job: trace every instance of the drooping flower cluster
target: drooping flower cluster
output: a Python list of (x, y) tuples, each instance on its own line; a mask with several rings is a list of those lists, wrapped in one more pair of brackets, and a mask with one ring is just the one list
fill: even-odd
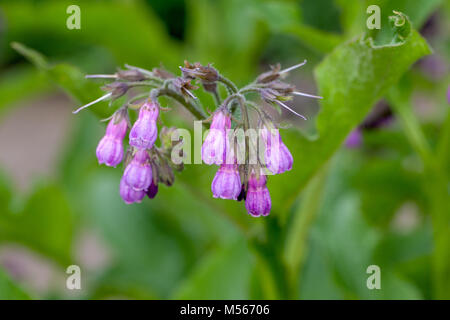
[[(185, 143), (182, 139), (174, 139), (173, 134), (179, 129), (163, 127), (160, 132), (160, 147), (154, 145), (158, 137), (157, 123), (160, 112), (171, 109), (159, 107), (158, 100), (159, 96), (167, 96), (174, 99), (204, 123), (212, 122), (201, 149), (201, 158), (205, 164), (219, 166), (211, 185), (213, 198), (236, 200), (245, 200), (245, 207), (251, 216), (267, 216), (271, 209), (271, 198), (267, 185), (268, 175), (285, 173), (293, 168), (293, 156), (283, 142), (275, 121), (265, 110), (262, 104), (247, 100), (246, 93), (257, 93), (261, 101), (273, 106), (278, 105), (300, 117), (305, 118), (284, 103), (296, 95), (321, 98), (296, 91), (294, 86), (283, 81), (289, 71), (302, 66), (305, 62), (283, 70), (278, 65), (257, 77), (255, 81), (240, 89), (211, 66), (185, 62), (184, 67), (181, 67), (182, 75), (178, 77), (161, 68), (152, 71), (130, 66), (112, 75), (92, 75), (88, 78), (115, 79), (112, 83), (106, 85), (102, 88), (107, 91), (105, 95), (75, 111), (76, 113), (102, 100), (113, 101), (128, 94), (131, 88), (151, 88), (151, 90), (131, 97), (124, 105), (115, 112), (108, 123), (105, 136), (99, 142), (96, 153), (99, 163), (115, 167), (124, 160), (124, 172), (119, 185), (120, 196), (128, 204), (142, 201), (146, 195), (151, 199), (155, 197), (158, 191), (158, 184), (163, 183), (170, 187), (174, 181), (174, 170), (179, 171), (183, 170), (183, 164), (172, 157), (183, 157), (183, 150), (179, 149), (175, 153), (175, 147)], [(193, 83), (197, 82), (207, 92), (214, 96), (217, 106), (209, 119), (193, 92), (199, 88)], [(130, 123), (129, 110), (139, 110), (137, 119), (131, 127), (129, 134), (129, 146), (125, 156), (123, 141)], [(225, 85), (228, 93), (226, 97), (219, 95), (218, 84)], [(245, 134), (239, 145), (237, 134), (241, 129)], [(249, 139), (251, 130), (256, 130), (257, 140)], [(249, 106), (256, 110), (256, 114), (251, 114)], [(257, 153), (256, 157), (251, 156), (253, 151)]]
[[(132, 127), (129, 134), (129, 141), (128, 160), (126, 163), (124, 172), (120, 182), (119, 193), (126, 204), (141, 202), (146, 195), (151, 199), (155, 197), (158, 191), (159, 173), (157, 162), (151, 157), (155, 155), (154, 145), (158, 135), (157, 122), (159, 111), (159, 107), (157, 103), (147, 100), (139, 109), (139, 114), (138, 118)], [(114, 114), (107, 127), (106, 134), (100, 141), (97, 148), (97, 156), (99, 163), (114, 167), (118, 165), (124, 159), (124, 151), (123, 142), (128, 126), (128, 115), (125, 109), (121, 109)]]

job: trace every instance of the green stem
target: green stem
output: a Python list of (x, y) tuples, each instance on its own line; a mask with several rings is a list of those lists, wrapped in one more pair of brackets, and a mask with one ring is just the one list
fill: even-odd
[(230, 80), (226, 78), (221, 75), (220, 74), (218, 81), (222, 83), (228, 87), (233, 93), (238, 93), (239, 90), (238, 89), (236, 85)]
[(425, 164), (432, 162), (431, 155), (431, 149), (420, 127), (420, 125), (412, 110), (410, 105), (406, 98), (401, 96), (399, 90), (393, 89), (389, 93), (388, 99), (391, 105), (395, 111), (398, 115), (403, 126), (405, 130), (405, 133), (412, 146), (417, 152), (420, 156)]
[(283, 257), (287, 273), (289, 296), (293, 299), (297, 299), (299, 295), (299, 283), (302, 266), (306, 256), (307, 248), (307, 241), (312, 224), (316, 216), (320, 206), (320, 202), (325, 184), (328, 170), (328, 165), (326, 165), (309, 183), (303, 193), (301, 203), (299, 207), (294, 214), (293, 221), (287, 233)]
[(188, 101), (180, 94), (168, 88), (163, 88), (158, 90), (158, 96), (162, 96), (165, 95), (174, 99), (178, 102), (186, 107), (197, 119), (202, 120), (206, 118), (208, 116), (199, 107), (190, 101)]
[[(448, 206), (449, 200), (447, 188), (448, 180), (448, 174), (446, 168), (445, 156), (447, 147), (440, 145), (437, 156), (434, 156), (417, 119), (412, 111), (408, 96), (406, 97), (399, 94), (399, 89), (396, 88), (390, 91), (389, 100), (392, 106), (400, 120), (405, 130), (405, 134), (411, 145), (419, 155), (423, 163), (424, 169), (424, 187), (428, 200), (429, 211), (432, 217), (434, 241), (433, 262), (433, 276), (434, 294), (437, 299), (450, 299), (450, 215), (448, 211)], [(444, 128), (444, 134), (442, 137), (443, 144), (448, 138), (449, 132), (449, 128)], [(450, 121), (447, 118), (447, 126)]]

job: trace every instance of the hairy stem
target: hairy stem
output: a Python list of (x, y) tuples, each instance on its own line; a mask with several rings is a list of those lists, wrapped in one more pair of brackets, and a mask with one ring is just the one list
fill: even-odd
[(168, 88), (163, 88), (158, 90), (157, 96), (164, 96), (164, 95), (172, 98), (187, 108), (197, 119), (202, 120), (206, 118), (207, 117), (206, 113), (202, 110), (195, 104), (190, 101), (188, 101), (180, 94)]

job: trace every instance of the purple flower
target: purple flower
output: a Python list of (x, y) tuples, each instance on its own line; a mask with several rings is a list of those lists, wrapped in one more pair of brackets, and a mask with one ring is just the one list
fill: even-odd
[(264, 155), (265, 159), (265, 163), (268, 169), (274, 174), (280, 174), (284, 172), (292, 169), (293, 162), (293, 158), (289, 150), (283, 142), (279, 133), (278, 130), (273, 130), (274, 132), (265, 128), (262, 131), (262, 137), (266, 145)]
[(202, 146), (202, 158), (205, 163), (210, 165), (213, 164), (221, 165), (224, 161), (224, 157), (226, 144), (226, 135), (227, 129), (231, 129), (231, 120), (229, 116), (227, 116), (223, 110), (219, 110), (214, 113), (210, 130)]
[(447, 91), (447, 101), (450, 105), (450, 86), (449, 84)]
[(248, 188), (246, 196), (246, 200), (245, 205), (247, 210), (250, 215), (257, 217), (262, 215), (266, 216), (270, 213), (271, 207), (271, 200), (269, 191), (266, 185), (267, 180), (266, 176), (262, 175), (259, 176), (259, 180), (253, 173), (249, 180), (248, 184)]
[(156, 195), (158, 191), (158, 184), (152, 179), (151, 183), (146, 192), (147, 196), (151, 199), (153, 199)]
[(133, 158), (126, 168), (124, 172), (123, 178), (126, 184), (132, 188), (136, 190), (147, 190), (152, 182), (152, 170), (151, 165), (149, 161), (149, 157), (148, 152), (144, 149), (137, 149), (137, 150)]
[(147, 102), (140, 108), (139, 115), (137, 120), (130, 131), (129, 138), (129, 144), (137, 148), (148, 149), (152, 148), (153, 145), (156, 140), (157, 136), (157, 126), (156, 121), (158, 117), (159, 113), (159, 108), (157, 104), (152, 102)]
[(345, 142), (345, 146), (348, 148), (356, 148), (360, 146), (362, 142), (362, 137), (361, 130), (358, 128), (356, 128), (349, 134)]
[(237, 200), (238, 197), (241, 191), (241, 182), (239, 173), (236, 164), (222, 164), (216, 174), (213, 180), (211, 187), (214, 197), (217, 198)]
[(117, 117), (113, 117), (108, 124), (105, 135), (100, 141), (97, 147), (96, 151), (96, 155), (98, 159), (99, 164), (105, 163), (108, 166), (115, 167), (122, 161), (123, 157), (123, 143), (122, 141), (126, 133), (127, 127), (128, 126), (126, 118), (124, 117), (117, 119)]
[(120, 195), (124, 201), (125, 203), (130, 204), (136, 202), (140, 203), (144, 197), (145, 195), (145, 191), (143, 190), (136, 190), (130, 187), (125, 181), (124, 177), (122, 177), (120, 184)]

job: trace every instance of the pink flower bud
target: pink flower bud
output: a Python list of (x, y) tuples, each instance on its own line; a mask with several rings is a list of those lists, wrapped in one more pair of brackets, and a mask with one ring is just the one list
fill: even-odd
[(248, 185), (248, 190), (247, 190), (245, 206), (249, 214), (256, 217), (261, 216), (261, 215), (266, 216), (270, 213), (271, 207), (271, 200), (269, 191), (266, 185), (267, 177), (261, 174), (258, 180), (254, 174), (252, 174), (249, 180)]
[(98, 159), (99, 164), (105, 163), (108, 166), (115, 167), (122, 161), (124, 152), (123, 151), (123, 139), (126, 133), (127, 127), (127, 120), (123, 117), (117, 120), (116, 117), (113, 117), (108, 124), (105, 135), (100, 141), (97, 147), (96, 151), (96, 155)]
[(241, 182), (239, 173), (237, 169), (237, 165), (233, 164), (222, 164), (215, 176), (213, 180), (211, 188), (212, 188), (213, 196), (216, 198), (228, 199), (237, 200), (238, 197), (241, 191)]
[(227, 116), (223, 110), (219, 110), (214, 114), (211, 125), (210, 130), (202, 146), (202, 158), (205, 163), (210, 165), (213, 164), (221, 165), (224, 161), (225, 150), (226, 144), (226, 131), (231, 128), (231, 120), (229, 116)]
[(123, 177), (124, 180), (127, 185), (136, 190), (147, 190), (151, 183), (152, 179), (152, 169), (149, 161), (149, 157), (148, 152), (144, 149), (137, 149), (137, 150), (133, 158), (125, 169)]
[(125, 181), (124, 177), (122, 177), (120, 184), (120, 195), (124, 201), (125, 203), (129, 204), (137, 202), (141, 202), (145, 195), (145, 191), (143, 190), (136, 190), (130, 187)]
[(152, 102), (147, 102), (140, 108), (138, 120), (134, 124), (130, 132), (129, 137), (129, 144), (137, 148), (146, 149), (151, 149), (157, 138), (157, 126), (156, 121), (158, 117), (159, 113), (159, 108), (157, 104)]

